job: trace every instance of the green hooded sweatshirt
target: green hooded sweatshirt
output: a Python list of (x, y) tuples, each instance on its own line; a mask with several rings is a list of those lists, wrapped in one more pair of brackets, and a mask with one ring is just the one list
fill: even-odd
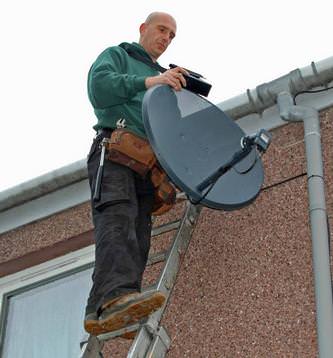
[(142, 46), (136, 43), (123, 43), (118, 46), (108, 48), (100, 54), (90, 69), (88, 76), (88, 96), (98, 120), (97, 124), (93, 127), (96, 131), (102, 128), (116, 128), (116, 122), (120, 119), (125, 119), (126, 129), (142, 137), (146, 138), (145, 132), (142, 119), (142, 102), (146, 89), (144, 80), (148, 77), (160, 74), (146, 64), (139, 61), (128, 55), (124, 48), (128, 48), (150, 59), (149, 56)]

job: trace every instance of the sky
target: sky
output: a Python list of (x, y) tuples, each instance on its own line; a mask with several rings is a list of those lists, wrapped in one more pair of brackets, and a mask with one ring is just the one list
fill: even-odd
[(173, 63), (203, 74), (212, 85), (208, 100), (214, 103), (222, 102), (257, 86), (286, 74), (295, 69), (304, 67), (333, 55), (332, 40), (332, 1), (282, 0), (278, 1), (264, 0), (201, 1), (147, 0), (136, 1), (74, 0), (13, 0), (2, 2), (0, 6), (0, 161), (0, 192), (74, 162), (85, 158), (89, 150), (94, 134), (92, 126), (97, 122), (86, 93), (86, 81), (89, 68), (99, 54), (106, 48), (124, 42), (138, 41), (140, 25), (151, 11), (164, 11), (173, 15), (177, 22), (177, 36), (158, 62), (163, 66)]

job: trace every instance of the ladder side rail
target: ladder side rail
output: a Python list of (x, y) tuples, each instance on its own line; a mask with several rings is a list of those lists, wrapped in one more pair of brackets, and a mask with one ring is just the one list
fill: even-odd
[[(149, 348), (150, 357), (164, 357), (170, 345), (170, 340), (166, 332), (163, 327), (157, 327), (162, 316), (170, 295), (172, 289), (174, 285), (179, 268), (180, 262), (180, 256), (185, 253), (189, 244), (196, 220), (201, 210), (201, 206), (195, 206), (187, 202), (187, 206), (181, 219), (166, 224), (156, 229), (152, 236), (157, 236), (164, 232), (178, 229), (174, 237), (171, 247), (167, 253), (158, 253), (158, 256), (166, 255), (167, 257), (165, 264), (158, 281), (153, 287), (166, 295), (166, 301), (163, 307), (152, 315), (143, 326), (138, 323), (118, 331), (104, 334), (97, 337), (90, 336), (87, 342), (83, 345), (80, 358), (92, 358), (103, 357), (101, 352), (104, 342), (119, 335), (120, 331), (131, 331), (135, 330), (139, 327), (138, 333), (127, 356), (131, 358), (145, 358)], [(183, 196), (177, 197), (177, 201), (184, 200)], [(151, 257), (152, 265), (157, 258)]]
[(171, 340), (163, 327), (159, 327), (157, 334), (154, 337), (152, 342), (146, 355), (148, 357), (157, 358), (161, 358), (165, 357), (165, 356), (168, 351), (171, 344)]
[(160, 275), (160, 277), (156, 286), (156, 290), (160, 291), (167, 295), (167, 299), (168, 298), (175, 282), (176, 276), (178, 272), (180, 264), (180, 257), (185, 254), (191, 239), (192, 233), (194, 229), (194, 225), (198, 216), (200, 212), (200, 208), (189, 203), (187, 203), (187, 208), (185, 213), (182, 219), (179, 229), (176, 234), (169, 253), (168, 258)]
[(101, 352), (103, 348), (104, 342), (100, 341), (98, 337), (90, 335), (87, 341), (82, 346), (81, 351), (80, 358), (103, 358), (103, 356)]
[(192, 234), (196, 220), (199, 215), (201, 208), (200, 206), (195, 206), (187, 202), (187, 207), (183, 215), (180, 226), (174, 238), (168, 257), (155, 288), (157, 290), (159, 290), (166, 295), (166, 300), (162, 308), (151, 315), (144, 326), (140, 330), (135, 339), (126, 358), (145, 358), (148, 351), (153, 349), (156, 351), (164, 349), (160, 347), (161, 344), (165, 346), (163, 340), (154, 340), (154, 337), (158, 336), (158, 330), (163, 328), (158, 326), (170, 296), (173, 287), (175, 283), (180, 264), (180, 258), (187, 250)]

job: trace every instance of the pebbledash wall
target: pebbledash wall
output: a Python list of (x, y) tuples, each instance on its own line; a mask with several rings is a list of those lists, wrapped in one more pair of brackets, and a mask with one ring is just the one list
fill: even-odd
[[(204, 208), (201, 213), (187, 253), (183, 260), (176, 284), (162, 321), (170, 336), (172, 342), (168, 357), (312, 357), (317, 356), (317, 349), (311, 241), (309, 232), (305, 153), (302, 123), (285, 124), (272, 129), (273, 141), (263, 160), (265, 172), (265, 182), (261, 193), (254, 203), (243, 209), (230, 212), (216, 211)], [(93, 262), (93, 236), (90, 209), (87, 201), (63, 210), (46, 211), (52, 206), (52, 198), (44, 201), (46, 216), (25, 223), (18, 215), (18, 227), (13, 227), (0, 235), (0, 290), (5, 292), (21, 285), (25, 278), (27, 283), (51, 276), (58, 272), (70, 272), (73, 268)], [(332, 228), (333, 194), (333, 106), (321, 111), (321, 129), (325, 170), (326, 198), (330, 225)], [(125, 357), (131, 342), (118, 337), (104, 348), (105, 357)], [(265, 115), (259, 118), (243, 120), (258, 128), (265, 123)], [(151, 283), (159, 269), (153, 268), (145, 274), (145, 283)], [(167, 221), (180, 212), (180, 207), (157, 221)], [(1, 215), (15, 211), (15, 207), (2, 210)], [(31, 199), (19, 205), (27, 205), (37, 199)], [(306, 95), (303, 104), (313, 95)], [(70, 185), (81, 185), (83, 181), (79, 181)], [(6, 321), (1, 328), (6, 329)]]

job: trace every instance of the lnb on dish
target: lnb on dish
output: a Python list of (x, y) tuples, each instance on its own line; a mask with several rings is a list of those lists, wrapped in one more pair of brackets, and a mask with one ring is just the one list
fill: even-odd
[(261, 152), (266, 152), (271, 142), (272, 138), (272, 134), (267, 131), (268, 130), (262, 129), (259, 132), (253, 135), (249, 136), (245, 136), (241, 138), (241, 144), (242, 148), (245, 148), (251, 146), (256, 145), (258, 150)]

